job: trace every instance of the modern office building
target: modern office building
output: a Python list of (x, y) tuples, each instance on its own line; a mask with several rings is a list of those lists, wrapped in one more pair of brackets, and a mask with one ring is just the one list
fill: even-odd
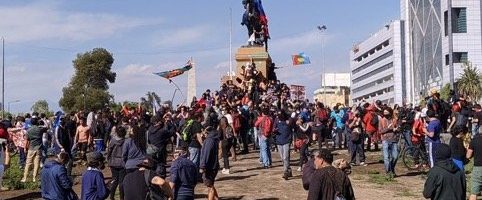
[(353, 103), (357, 104), (363, 102), (370, 102), (373, 100), (380, 100), (384, 103), (391, 104), (397, 103), (402, 104), (406, 95), (405, 80), (405, 65), (404, 32), (404, 21), (393, 21), (384, 27), (364, 41), (354, 46), (350, 53), (351, 81), (351, 92)]
[(463, 70), (462, 66), (464, 62), (470, 62), (482, 70), (482, 20), (481, 16), (482, 4), (480, 0), (401, 0), (401, 18), (405, 23), (405, 46), (406, 52), (405, 61), (408, 69), (405, 72), (407, 87), (407, 99), (412, 102), (417, 102), (428, 94), (428, 91), (432, 88), (440, 88), (444, 85), (456, 82), (460, 74)]

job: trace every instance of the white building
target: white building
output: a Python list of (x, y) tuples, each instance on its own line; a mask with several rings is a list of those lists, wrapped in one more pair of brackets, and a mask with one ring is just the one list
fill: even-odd
[(381, 29), (366, 40), (354, 46), (350, 53), (351, 81), (351, 95), (353, 103), (357, 104), (364, 101), (369, 102), (373, 100), (381, 100), (383, 103), (392, 104), (396, 103), (401, 104), (404, 100), (406, 94), (405, 83), (405, 79), (404, 70), (405, 72), (404, 47), (404, 21), (393, 21)]
[(407, 65), (406, 75), (407, 79), (407, 97), (409, 101), (416, 102), (425, 96), (432, 87), (440, 88), (446, 84), (456, 82), (463, 69), (461, 67), (463, 62), (468, 61), (482, 69), (482, 20), (481, 16), (482, 6), (481, 0), (401, 0), (401, 18), (406, 23), (405, 32), (406, 37), (405, 42), (406, 52), (405, 61)]
[(340, 103), (344, 105), (350, 105), (350, 77), (350, 73), (323, 73), (321, 79), (322, 79), (321, 83), (321, 88), (314, 91), (314, 97), (313, 95), (314, 100), (322, 102), (326, 105), (331, 107), (336, 105), (336, 104)]

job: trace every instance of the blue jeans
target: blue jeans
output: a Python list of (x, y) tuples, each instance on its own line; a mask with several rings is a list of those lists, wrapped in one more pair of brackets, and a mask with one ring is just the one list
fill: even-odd
[(259, 147), (259, 143), (258, 132), (257, 128), (254, 128), (250, 129), (249, 133), (250, 133), (253, 139), (253, 144), (254, 148), (258, 148)]
[(21, 167), (25, 167), (26, 161), (26, 152), (24, 148), (22, 147), (18, 147), (19, 159), (19, 164)]
[(399, 152), (398, 151), (398, 143), (394, 142), (382, 141), (383, 150), (383, 154), (385, 170), (388, 173), (395, 173), (395, 168), (397, 161)]
[(198, 168), (199, 168), (200, 162), (200, 149), (198, 148), (190, 147), (188, 148), (189, 152), (189, 158), (197, 167)]
[[(337, 146), (340, 148), (341, 148), (343, 142), (343, 138), (344, 128), (339, 128), (338, 126), (334, 131), (333, 135), (334, 143), (333, 149), (334, 148)], [(345, 146), (347, 146), (346, 144), (345, 142)]]
[(260, 159), (263, 164), (264, 167), (268, 167), (271, 166), (272, 161), (271, 156), (270, 144), (268, 139), (261, 135), (262, 136), (259, 136), (260, 154)]
[(290, 143), (286, 143), (288, 144), (281, 145), (277, 145), (280, 155), (280, 157), (283, 163), (283, 170), (284, 172), (288, 172), (291, 171), (290, 164)]
[(104, 149), (104, 143), (103, 139), (94, 139), (95, 149), (96, 152), (102, 152)]
[(434, 141), (428, 141), (426, 137), (425, 144), (428, 157), (428, 160), (431, 168), (433, 167), (435, 162), (433, 149), (435, 148), (433, 147), (442, 142), (440, 140), (438, 141), (432, 142)]
[(364, 138), (362, 133), (359, 137), (361, 138), (357, 141), (354, 141), (354, 142), (350, 140), (349, 144), (351, 159), (350, 163), (355, 163), (356, 165), (356, 158), (358, 154), (358, 156), (360, 163), (363, 162), (365, 162), (366, 157), (364, 151), (363, 145), (364, 143)]
[(411, 135), (411, 130), (407, 130), (403, 131), (403, 134), (406, 146), (408, 147), (412, 146)]

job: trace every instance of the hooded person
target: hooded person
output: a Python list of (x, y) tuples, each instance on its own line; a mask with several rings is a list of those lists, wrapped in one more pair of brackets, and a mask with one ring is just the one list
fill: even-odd
[(68, 174), (65, 166), (69, 161), (70, 157), (67, 152), (62, 152), (58, 155), (52, 154), (48, 154), (49, 158), (42, 169), (41, 174), (41, 190), (43, 199), (47, 199), (66, 200), (75, 199), (75, 194), (72, 189), (73, 183)]
[(451, 151), (449, 146), (445, 144), (441, 143), (435, 146), (434, 151), (434, 157), (435, 163), (434, 167), (430, 169), (428, 173), (428, 177), (426, 181), (424, 186), (423, 195), (425, 198), (434, 200), (437, 199), (442, 199), (461, 200), (466, 199), (466, 180), (464, 172), (459, 169), (454, 163), (451, 159)]
[(200, 167), (200, 172), (202, 175), (204, 184), (208, 187), (208, 200), (218, 199), (218, 195), (216, 190), (214, 186), (214, 182), (219, 169), (220, 169), (218, 152), (219, 150), (219, 132), (212, 126), (216, 123), (210, 122), (205, 125), (203, 133), (206, 138), (203, 144), (201, 151)]

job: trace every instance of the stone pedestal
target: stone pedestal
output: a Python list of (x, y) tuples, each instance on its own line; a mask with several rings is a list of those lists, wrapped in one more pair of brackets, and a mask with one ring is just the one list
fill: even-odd
[(249, 63), (254, 62), (256, 66), (257, 71), (260, 72), (263, 77), (266, 78), (268, 77), (268, 67), (271, 65), (272, 61), (270, 56), (266, 50), (265, 51), (265, 47), (242, 47), (240, 48), (239, 48), (235, 55), (236, 63), (236, 76), (240, 77), (242, 72), (242, 66), (246, 66), (248, 62)]

